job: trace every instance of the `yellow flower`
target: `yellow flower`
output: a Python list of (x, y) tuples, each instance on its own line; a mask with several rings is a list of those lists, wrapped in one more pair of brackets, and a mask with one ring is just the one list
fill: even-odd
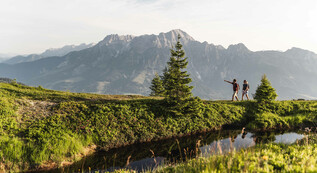
[(264, 160), (268, 160), (268, 156), (263, 156), (262, 159)]

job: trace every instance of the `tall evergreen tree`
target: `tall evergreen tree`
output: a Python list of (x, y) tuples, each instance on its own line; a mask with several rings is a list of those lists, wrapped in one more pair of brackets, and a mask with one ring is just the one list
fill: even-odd
[(160, 76), (156, 73), (154, 78), (153, 79), (151, 83), (150, 90), (151, 88), (151, 92), (150, 96), (164, 96), (165, 90), (163, 86), (163, 81), (162, 81)]
[(163, 77), (163, 84), (165, 88), (166, 100), (170, 108), (170, 110), (176, 114), (180, 114), (184, 112), (184, 108), (188, 107), (188, 102), (192, 95), (191, 91), (193, 87), (187, 85), (192, 81), (191, 79), (187, 73), (188, 72), (183, 70), (188, 66), (187, 56), (185, 59), (185, 53), (180, 42), (180, 35), (178, 35), (178, 40), (175, 46), (175, 49), (171, 49), (170, 52), (171, 52), (171, 56), (169, 60), (169, 62), (167, 62), (167, 67), (164, 71)]
[(256, 91), (255, 96), (254, 98), (259, 102), (265, 103), (266, 102), (271, 102), (275, 100), (277, 96), (277, 95), (274, 88), (272, 87), (270, 82), (266, 76), (265, 73), (262, 77), (260, 86), (257, 87)]

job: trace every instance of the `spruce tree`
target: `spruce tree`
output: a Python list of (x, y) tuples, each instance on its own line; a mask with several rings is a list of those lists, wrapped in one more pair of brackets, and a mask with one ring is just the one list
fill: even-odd
[(150, 96), (164, 96), (165, 90), (163, 86), (163, 81), (162, 81), (160, 76), (156, 73), (154, 78), (153, 79), (151, 83), (150, 90), (151, 88), (151, 92)]
[(192, 81), (191, 79), (187, 73), (188, 72), (183, 70), (188, 66), (187, 56), (185, 59), (185, 53), (180, 42), (180, 37), (178, 34), (178, 40), (175, 46), (175, 49), (170, 49), (171, 56), (169, 60), (169, 62), (167, 62), (167, 67), (164, 71), (163, 80), (163, 82), (165, 89), (166, 100), (168, 104), (169, 108), (170, 111), (176, 114), (181, 114), (186, 111), (186, 106), (187, 108), (190, 101), (189, 101), (192, 96), (191, 89), (192, 91), (193, 87), (187, 85)]
[(276, 99), (277, 95), (274, 88), (272, 87), (270, 82), (266, 76), (265, 73), (262, 77), (260, 86), (258, 86), (256, 90), (255, 97), (254, 97), (257, 101), (258, 102), (265, 103), (274, 101)]

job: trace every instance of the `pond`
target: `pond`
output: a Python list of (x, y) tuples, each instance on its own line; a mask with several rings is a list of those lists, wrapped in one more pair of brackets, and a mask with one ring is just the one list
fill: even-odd
[(199, 156), (206, 157), (215, 154), (223, 154), (234, 150), (238, 150), (260, 144), (272, 142), (288, 144), (294, 143), (297, 140), (304, 138), (303, 132), (272, 132), (254, 133), (237, 130), (224, 130), (222, 131), (217, 131), (201, 134), (151, 142), (134, 144), (124, 147), (108, 150), (110, 151), (100, 151), (92, 155), (88, 156), (77, 162), (69, 166), (53, 170), (45, 171), (46, 173), (69, 172), (91, 172), (100, 171), (98, 172), (112, 171), (116, 169), (125, 168), (132, 169), (138, 171), (147, 170), (151, 170), (162, 164), (175, 163)]

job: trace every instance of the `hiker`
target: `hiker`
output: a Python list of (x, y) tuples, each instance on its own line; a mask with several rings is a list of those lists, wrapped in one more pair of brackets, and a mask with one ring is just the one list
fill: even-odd
[(244, 82), (242, 92), (242, 102), (243, 100), (244, 94), (246, 97), (248, 101), (249, 99), (248, 93), (249, 89), (249, 85), (247, 80), (244, 80)]
[(239, 85), (236, 81), (236, 79), (233, 79), (233, 82), (232, 82), (225, 80), (224, 81), (229, 83), (233, 85), (233, 91), (232, 100), (233, 102), (235, 97), (237, 101), (239, 101), (238, 96), (238, 90), (240, 89), (239, 86)]

